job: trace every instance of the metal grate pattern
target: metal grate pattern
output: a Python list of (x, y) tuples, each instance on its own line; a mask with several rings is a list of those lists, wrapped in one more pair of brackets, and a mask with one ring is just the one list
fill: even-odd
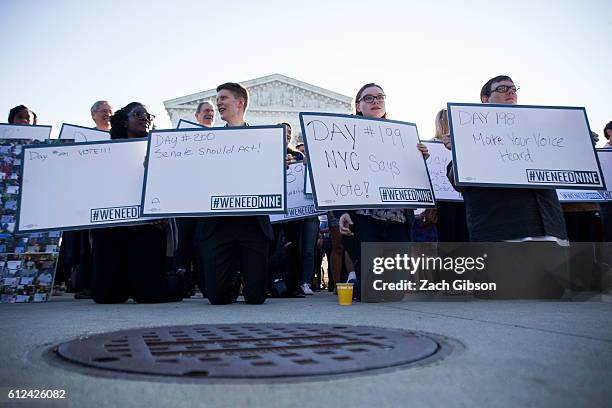
[(414, 332), (372, 327), (311, 324), (228, 324), (163, 327), (121, 331), (101, 334), (64, 343), (57, 348), (58, 355), (69, 361), (100, 369), (131, 373), (186, 377), (238, 378), (267, 378), (342, 374), (409, 364), (432, 356), (440, 350), (440, 344), (432, 338)]

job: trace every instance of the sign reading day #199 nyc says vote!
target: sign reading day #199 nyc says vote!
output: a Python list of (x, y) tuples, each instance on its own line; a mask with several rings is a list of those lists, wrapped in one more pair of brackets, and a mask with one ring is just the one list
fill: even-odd
[(306, 166), (301, 162), (288, 165), (286, 178), (287, 190), (287, 213), (281, 214), (270, 215), (270, 219), (272, 223), (287, 221), (316, 216), (324, 213), (322, 212), (316, 212), (312, 196), (305, 193), (304, 189), (305, 185)]
[(18, 225), (18, 232), (30, 232), (48, 230), (62, 230), (105, 227), (111, 225), (150, 222), (150, 218), (140, 218), (140, 202), (144, 172), (144, 163), (147, 139), (124, 139), (120, 140), (59, 145), (24, 146), (23, 177)]
[(457, 186), (509, 186), (539, 188), (588, 189), (595, 190), (605, 186), (592, 141), (584, 108), (506, 105), (449, 103), (448, 108), (453, 148), (453, 165)]
[(281, 214), (286, 211), (285, 159), (285, 128), (279, 125), (168, 130), (152, 131), (149, 136), (148, 157), (142, 200), (143, 216), (176, 215), (180, 216), (201, 215), (214, 215)]
[(312, 178), (315, 205), (318, 210), (359, 208), (426, 207), (435, 207), (433, 191), (422, 154), (417, 149), (416, 145), (419, 141), (416, 125), (405, 122), (366, 118), (360, 116), (303, 112), (299, 115), (306, 145), (310, 177)]

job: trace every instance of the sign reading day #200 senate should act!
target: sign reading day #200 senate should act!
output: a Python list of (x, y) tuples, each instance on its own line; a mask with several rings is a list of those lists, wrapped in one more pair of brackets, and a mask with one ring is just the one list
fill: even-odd
[(453, 163), (456, 182), (458, 186), (510, 186), (521, 187), (601, 190), (605, 185), (592, 141), (584, 108), (507, 105), (449, 103), (448, 108), (453, 148)]
[(316, 113), (300, 113), (300, 119), (308, 156), (309, 174), (312, 180), (315, 207), (319, 210), (359, 208), (424, 207), (433, 207), (435, 204), (433, 191), (423, 156), (416, 146), (419, 141), (416, 125), (405, 122), (365, 118), (360, 116)]
[(152, 131), (149, 136), (148, 157), (142, 202), (143, 216), (169, 216), (249, 214), (281, 214), (286, 211), (285, 158), (285, 127), (278, 126), (257, 126), (187, 129)]

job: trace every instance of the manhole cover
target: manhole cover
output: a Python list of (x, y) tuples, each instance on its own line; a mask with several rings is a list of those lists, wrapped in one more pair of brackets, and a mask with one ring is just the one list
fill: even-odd
[(121, 331), (101, 334), (64, 343), (58, 347), (57, 352), (64, 359), (90, 367), (119, 372), (180, 377), (245, 378), (262, 378), (308, 376), (340, 374), (385, 368), (408, 364), (432, 357), (442, 349), (439, 340), (414, 332), (371, 327), (310, 324), (234, 324), (161, 327)]

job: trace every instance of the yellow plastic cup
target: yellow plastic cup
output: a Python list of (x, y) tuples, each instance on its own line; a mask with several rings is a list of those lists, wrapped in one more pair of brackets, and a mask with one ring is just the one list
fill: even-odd
[(338, 296), (339, 305), (352, 305), (353, 289), (353, 283), (340, 283), (336, 284)]

